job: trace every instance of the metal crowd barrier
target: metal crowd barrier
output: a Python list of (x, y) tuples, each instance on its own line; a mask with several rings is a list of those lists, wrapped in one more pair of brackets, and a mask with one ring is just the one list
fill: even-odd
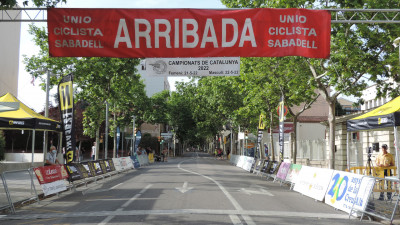
[(369, 167), (364, 166), (362, 167), (351, 167), (350, 170), (351, 173), (359, 174), (364, 175), (368, 175), (376, 177), (380, 177), (383, 178), (384, 176), (384, 170), (386, 169), (391, 171), (391, 176), (397, 176), (397, 167), (394, 166), (390, 167), (383, 168), (381, 167), (373, 167), (369, 168)]
[[(33, 171), (33, 167), (29, 169), (13, 171), (6, 171), (0, 174), (3, 185), (0, 184), (0, 210), (5, 210), (9, 209), (13, 215), (15, 212), (15, 204), (19, 203), (23, 204), (27, 202), (35, 201), (39, 204), (39, 195), (43, 193), (41, 189), (37, 190), (36, 187), (41, 187)], [(71, 181), (67, 187), (70, 190), (76, 190), (76, 187), (84, 183), (86, 187), (88, 183), (94, 182), (97, 183), (97, 180), (103, 178), (103, 181), (107, 176), (111, 177), (113, 175), (126, 172), (132, 169), (127, 167), (123, 169), (111, 171), (103, 174), (77, 180)]]
[(10, 209), (10, 210), (14, 215), (15, 211), (15, 210), (12, 203), (7, 186), (2, 174), (0, 174), (0, 175), (2, 182), (2, 184), (4, 185), (0, 186), (0, 208), (1, 210), (6, 209)]
[[(360, 220), (362, 220), (364, 216), (368, 216), (368, 215), (392, 222), (394, 218), (400, 200), (399, 195), (399, 184), (400, 180), (396, 177), (387, 177), (383, 178), (377, 177), (372, 177), (374, 178), (372, 186), (367, 194), (367, 204), (365, 210), (361, 210), (354, 208), (354, 203), (349, 215), (353, 215), (353, 212), (358, 212), (362, 214)], [(356, 198), (363, 198), (358, 193)]]
[[(3, 206), (3, 208), (9, 208), (14, 215), (15, 209), (14, 205), (17, 203), (22, 203), (28, 202), (33, 200), (39, 203), (38, 191), (37, 193), (36, 186), (39, 185), (36, 179), (33, 178), (33, 172), (32, 168), (27, 170), (9, 171), (4, 171), (1, 175), (2, 180), (5, 194), (8, 201), (8, 206)], [(2, 204), (4, 201), (2, 199)]]

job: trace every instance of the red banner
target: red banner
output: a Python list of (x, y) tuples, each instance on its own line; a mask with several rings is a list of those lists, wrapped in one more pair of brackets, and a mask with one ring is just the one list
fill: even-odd
[(66, 179), (68, 178), (68, 174), (66, 170), (64, 165), (53, 165), (51, 166), (47, 166), (35, 168), (34, 167), (34, 171), (38, 180), (40, 184), (44, 184), (53, 182), (59, 180)]
[(331, 23), (330, 12), (323, 10), (291, 9), (247, 9), (225, 10), (190, 9), (81, 9), (49, 8), (48, 13), (49, 49), (51, 57), (110, 57), (133, 58), (168, 57), (271, 57), (294, 56), (302, 56), (312, 58), (328, 58), (330, 53), (330, 37)]

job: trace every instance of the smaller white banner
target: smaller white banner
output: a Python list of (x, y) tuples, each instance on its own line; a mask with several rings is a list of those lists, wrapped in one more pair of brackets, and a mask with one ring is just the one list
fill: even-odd
[(67, 188), (64, 180), (60, 180), (49, 183), (43, 184), (41, 185), (43, 192), (45, 196), (57, 193), (63, 191), (65, 191)]
[(243, 167), (243, 169), (249, 172), (251, 171), (251, 168), (254, 162), (254, 158), (250, 157), (247, 157), (246, 161)]
[(240, 57), (213, 57), (211, 58), (146, 58), (144, 63), (142, 63), (142, 71), (148, 76), (239, 76), (240, 72)]
[(297, 180), (293, 190), (301, 193), (307, 196), (315, 199), (322, 202), (324, 198), (331, 180), (332, 174), (333, 174), (333, 170), (321, 168), (317, 168), (305, 166), (302, 166)]
[(114, 166), (116, 170), (116, 171), (120, 171), (123, 170), (121, 165), (121, 161), (120, 158), (113, 158), (112, 161), (113, 159)]

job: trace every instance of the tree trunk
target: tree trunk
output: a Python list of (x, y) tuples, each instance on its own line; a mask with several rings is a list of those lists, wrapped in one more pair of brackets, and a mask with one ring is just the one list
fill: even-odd
[(335, 120), (335, 101), (330, 101), (332, 102), (328, 102), (329, 108), (328, 123), (329, 121), (329, 150), (330, 148), (329, 155), (329, 169), (335, 169), (335, 125), (336, 127)]
[(272, 161), (275, 161), (275, 150), (274, 146), (273, 131), (273, 112), (270, 112), (270, 135), (271, 151), (271, 156)]
[(80, 162), (82, 158), (83, 161), (83, 154), (81, 150), (82, 145), (82, 141), (80, 139), (79, 143), (78, 152), (78, 160), (77, 158), (78, 162)]
[(293, 133), (292, 144), (293, 148), (292, 155), (292, 160), (293, 164), (296, 164), (297, 154), (297, 116), (294, 116), (293, 119)]

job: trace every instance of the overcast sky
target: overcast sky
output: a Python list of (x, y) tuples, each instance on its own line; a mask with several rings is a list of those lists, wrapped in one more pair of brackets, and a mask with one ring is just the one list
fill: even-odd
[[(210, 9), (221, 8), (226, 8), (219, 0), (202, 0), (198, 1), (188, 0), (112, 0), (114, 1), (106, 0), (67, 0), (67, 4), (58, 5), (59, 7), (74, 8), (206, 8)], [(21, 34), (20, 57), (19, 74), (18, 97), (24, 104), (38, 112), (43, 111), (45, 103), (45, 92), (40, 88), (39, 84), (41, 83), (39, 79), (34, 82), (34, 85), (31, 84), (32, 79), (29, 73), (26, 72), (24, 63), (23, 62), (23, 55), (31, 56), (36, 54), (40, 50), (32, 41), (33, 37), (28, 34), (28, 29), (29, 23), (25, 22), (21, 26)], [(171, 86), (176, 80), (180, 80), (180, 78), (169, 78)], [(52, 97), (56, 93), (56, 89), (54, 87), (50, 93)], [(46, 23), (36, 23), (37, 26), (46, 26)]]

